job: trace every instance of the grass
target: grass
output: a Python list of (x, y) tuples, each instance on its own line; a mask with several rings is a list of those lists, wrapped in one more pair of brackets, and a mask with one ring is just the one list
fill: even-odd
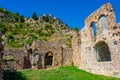
[(5, 72), (4, 79), (5, 80), (120, 80), (120, 78), (109, 77), (105, 76), (92, 74), (76, 68), (77, 67), (72, 66), (70, 67), (61, 67), (53, 69), (47, 70), (34, 70), (30, 69), (26, 70), (22, 70), (10, 72)]

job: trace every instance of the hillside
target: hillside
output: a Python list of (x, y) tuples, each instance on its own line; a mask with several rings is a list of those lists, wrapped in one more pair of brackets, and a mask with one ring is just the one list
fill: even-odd
[(37, 18), (39, 19), (35, 20), (31, 18), (26, 18), (23, 16), (19, 15), (19, 13), (13, 13), (5, 9), (1, 8), (0, 9), (0, 32), (1, 30), (3, 34), (2, 38), (4, 38), (1, 40), (5, 42), (5, 49), (10, 48), (21, 48), (25, 45), (23, 44), (27, 44), (31, 45), (33, 41), (38, 40), (42, 40), (52, 42), (61, 41), (63, 40), (65, 44), (69, 47), (71, 47), (71, 42), (72, 34), (75, 32), (72, 30), (64, 23), (59, 19), (56, 17), (50, 14), (48, 15), (49, 14), (44, 14), (41, 16)]
[(120, 78), (116, 78), (110, 77), (99, 75), (92, 74), (76, 68), (77, 67), (71, 66), (69, 67), (61, 67), (53, 69), (47, 70), (34, 70), (30, 69), (26, 70), (22, 70), (10, 72), (8, 71), (4, 72), (4, 80), (120, 80)]

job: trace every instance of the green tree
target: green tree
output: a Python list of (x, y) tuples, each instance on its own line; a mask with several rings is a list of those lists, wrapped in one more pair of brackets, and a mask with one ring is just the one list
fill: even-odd
[(24, 22), (24, 16), (20, 16), (20, 22)]
[(38, 18), (36, 13), (35, 11), (32, 15), (32, 19), (37, 20)]
[(77, 27), (74, 27), (73, 30), (75, 31), (79, 31)]
[(43, 16), (42, 19), (47, 22), (49, 22), (49, 17), (47, 16)]
[(0, 23), (0, 30), (4, 35), (6, 31), (7, 30), (5, 24), (4, 23)]
[(18, 16), (19, 16), (19, 13), (18, 12), (14, 13)]

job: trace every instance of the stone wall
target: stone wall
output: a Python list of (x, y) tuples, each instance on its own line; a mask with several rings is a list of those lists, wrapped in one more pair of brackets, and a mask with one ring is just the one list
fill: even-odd
[(80, 54), (81, 46), (80, 45), (81, 43), (80, 34), (81, 36), (80, 32), (76, 32), (73, 37), (72, 42), (73, 56), (72, 54), (73, 60), (74, 67), (75, 66), (79, 67), (80, 63)]
[[(8, 50), (4, 50), (4, 53), (3, 58), (4, 62), (3, 65), (5, 70), (12, 70), (10, 69), (14, 70), (18, 69), (22, 69), (24, 67), (23, 63), (24, 65), (24, 60), (25, 54), (23, 49), (6, 49)], [(11, 57), (10, 59), (9, 55), (14, 56), (12, 58), (14, 58), (14, 61), (13, 59), (11, 60)], [(6, 57), (7, 55), (7, 58), (4, 57)], [(25, 62), (26, 62), (26, 61), (25, 60)]]
[[(60, 65), (68, 66), (73, 65), (73, 56), (72, 58), (73, 53), (72, 55), (73, 50), (70, 48), (64, 47), (64, 49), (61, 45), (61, 44), (56, 43), (58, 42), (54, 43), (42, 41), (36, 41), (30, 46), (27, 45), (27, 47), (26, 45), (24, 49), (8, 49), (4, 51), (5, 54), (3, 56), (4, 62), (3, 64), (4, 70), (9, 70), (24, 69), (32, 68), (35, 69), (42, 69), (52, 67), (62, 66)], [(45, 57), (48, 53), (52, 54), (52, 65), (46, 65), (46, 57)]]
[(63, 53), (63, 56), (62, 61), (63, 61), (62, 65), (67, 66), (75, 65), (73, 63), (73, 50), (70, 48), (64, 48), (62, 49)]
[[(32, 68), (35, 69), (42, 69), (50, 67), (54, 67), (63, 65), (68, 66), (73, 64), (72, 51), (73, 50), (69, 48), (65, 48), (61, 47), (61, 45), (57, 43), (54, 43), (42, 41), (35, 41), (30, 47), (26, 48), (26, 50), (28, 53), (30, 57), (31, 65)], [(50, 63), (52, 63), (51, 65), (46, 65), (46, 56), (48, 53), (52, 54), (52, 59)], [(49, 60), (50, 61), (49, 59), (48, 64), (49, 64)]]
[[(73, 53), (80, 55), (80, 57), (77, 57), (77, 55), (76, 56), (77, 59), (75, 60), (81, 60), (78, 63), (80, 69), (81, 69), (97, 74), (107, 75), (112, 76), (120, 77), (120, 34), (119, 23), (117, 27), (116, 25), (116, 21), (114, 11), (111, 4), (107, 3), (108, 4), (105, 4), (86, 18), (85, 23), (85, 25), (79, 34), (82, 35), (79, 37), (81, 40), (80, 50), (79, 51), (75, 49)], [(92, 26), (92, 23), (95, 23), (96, 31), (96, 33), (94, 33), (94, 26)], [(110, 59), (107, 58), (110, 57)], [(74, 41), (73, 42), (74, 44)]]

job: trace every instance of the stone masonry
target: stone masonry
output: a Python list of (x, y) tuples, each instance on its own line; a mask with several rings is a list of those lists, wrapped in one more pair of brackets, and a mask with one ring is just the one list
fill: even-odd
[[(85, 25), (82, 29), (82, 30), (75, 34), (75, 36), (73, 38), (73, 58), (74, 56), (73, 62), (74, 60), (74, 65), (81, 69), (97, 74), (99, 74), (111, 76), (120, 77), (120, 24), (116, 25), (116, 20), (115, 16), (114, 11), (111, 4), (110, 3), (106, 3), (108, 4), (105, 4), (85, 19)], [(94, 26), (93, 24), (94, 22)]]
[(34, 69), (42, 69), (46, 68), (59, 66), (63, 65), (67, 66), (72, 65), (73, 61), (72, 63), (73, 59), (72, 61), (72, 49), (68, 48), (65, 48), (60, 45), (61, 44), (48, 42), (42, 41), (35, 41), (30, 47), (26, 48), (27, 52), (28, 52), (31, 63), (31, 67)]
[[(62, 44), (58, 42), (52, 43), (53, 42), (39, 41), (34, 41), (32, 45), (31, 46), (25, 45), (23, 49), (9, 49), (4, 51), (4, 55), (3, 56), (4, 62), (3, 67), (4, 65), (4, 70), (9, 70), (26, 69), (30, 68), (35, 69), (39, 69), (50, 68), (60, 66), (62, 65), (67, 66), (73, 65), (73, 59), (72, 54), (73, 56), (73, 50), (71, 48), (67, 48), (66, 45), (64, 48), (63, 44)], [(13, 59), (10, 58), (12, 57)]]

